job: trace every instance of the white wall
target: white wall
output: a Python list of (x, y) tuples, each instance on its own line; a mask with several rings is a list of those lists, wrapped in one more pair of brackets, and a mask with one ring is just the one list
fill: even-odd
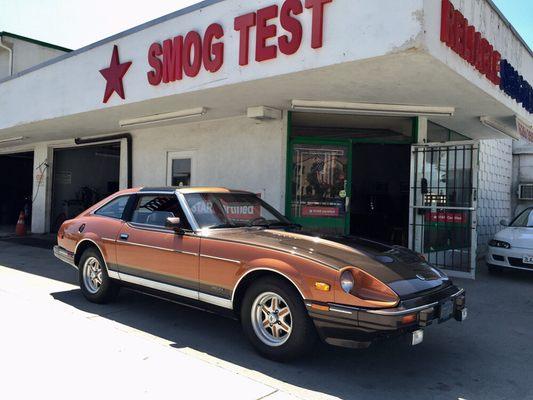
[[(363, 59), (381, 56), (415, 46), (422, 32), (422, 22), (417, 12), (422, 8), (422, 0), (382, 0), (378, 1), (362, 0), (335, 0), (325, 6), (324, 31), (324, 46), (319, 49), (311, 49), (311, 11), (305, 9), (299, 17), (303, 26), (303, 39), (299, 52), (290, 56), (279, 54), (277, 59), (263, 62), (255, 62), (255, 28), (250, 31), (250, 65), (239, 67), (239, 33), (233, 29), (235, 17), (275, 4), (282, 5), (284, 0), (226, 0), (168, 19), (118, 38), (113, 38), (86, 50), (75, 51), (68, 58), (12, 80), (0, 84), (0, 109), (7, 111), (0, 119), (0, 129), (16, 126), (20, 124), (49, 119), (163, 97), (213, 88)], [(155, 87), (148, 83), (146, 73), (152, 69), (148, 64), (147, 53), (151, 44), (194, 30), (203, 33), (211, 23), (220, 23), (224, 29), (225, 54), (223, 67), (214, 74), (203, 69), (197, 77)], [(99, 71), (109, 65), (114, 44), (119, 47), (121, 62), (132, 61), (132, 65), (124, 78), (126, 101), (114, 94), (106, 105), (102, 103), (105, 81)], [(31, 92), (34, 106), (21, 109), (18, 105), (24, 102), (27, 92)], [(281, 36), (285, 31), (278, 25), (278, 31)]]
[(9, 54), (10, 54), (6, 49), (2, 48), (0, 48), (0, 79), (9, 76), (10, 62), (10, 58)]
[[(12, 73), (15, 74), (42, 63), (46, 61), (57, 57), (66, 53), (64, 51), (41, 45), (28, 41), (5, 35), (2, 38), (2, 43), (13, 50), (13, 69)], [(0, 79), (9, 76), (9, 71), (10, 67), (9, 62), (9, 55), (8, 51), (4, 49), (0, 49)]]
[(481, 256), (485, 254), (488, 241), (492, 239), (495, 233), (504, 228), (500, 224), (500, 220), (511, 217), (511, 195), (512, 173), (512, 140), (483, 140), (479, 142), (479, 176), (478, 199), (478, 225), (477, 229), (478, 235), (478, 255)]
[(196, 155), (197, 175), (192, 177), (192, 185), (197, 186), (221, 186), (252, 191), (256, 193), (262, 193), (263, 198), (279, 210), (284, 212), (284, 195), (285, 189), (287, 125), (286, 112), (282, 120), (260, 122), (243, 117), (230, 118), (222, 120), (167, 126), (133, 131), (133, 186), (167, 186), (167, 153), (174, 151), (194, 151)]
[(63, 51), (40, 45), (23, 40), (9, 37), (4, 37), (4, 41), (8, 43), (13, 43), (13, 73), (15, 74), (22, 71), (51, 59), (66, 53)]

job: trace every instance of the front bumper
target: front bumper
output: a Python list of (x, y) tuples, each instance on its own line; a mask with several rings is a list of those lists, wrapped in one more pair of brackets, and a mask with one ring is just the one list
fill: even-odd
[(72, 266), (77, 268), (76, 264), (75, 263), (75, 257), (74, 253), (71, 252), (56, 244), (53, 248), (54, 256), (64, 262), (67, 263)]
[(533, 250), (521, 248), (513, 247), (509, 249), (489, 247), (486, 257), (487, 264), (499, 267), (533, 271), (533, 264), (527, 264), (523, 262), (523, 258), (527, 256), (533, 256)]
[(309, 313), (322, 339), (328, 344), (354, 348), (365, 348), (378, 341), (411, 334), (434, 323), (441, 323), (453, 318), (459, 321), (463, 321), (467, 315), (465, 291), (454, 286), (451, 286), (443, 290), (428, 296), (402, 301), (399, 306), (394, 308), (373, 310), (332, 304), (326, 304), (306, 301), (306, 305)]

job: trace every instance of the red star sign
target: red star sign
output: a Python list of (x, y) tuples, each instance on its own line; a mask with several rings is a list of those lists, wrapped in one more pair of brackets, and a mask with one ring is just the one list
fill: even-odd
[(99, 71), (107, 81), (103, 101), (103, 103), (107, 103), (114, 91), (123, 99), (125, 99), (124, 89), (122, 80), (132, 63), (133, 62), (126, 62), (121, 64), (119, 60), (118, 49), (117, 45), (114, 45), (111, 61), (109, 67)]

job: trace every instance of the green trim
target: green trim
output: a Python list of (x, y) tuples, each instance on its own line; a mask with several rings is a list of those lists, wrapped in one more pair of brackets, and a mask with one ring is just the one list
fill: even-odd
[(341, 217), (318, 218), (306, 217), (294, 217), (292, 214), (292, 183), (293, 145), (298, 144), (329, 145), (346, 147), (348, 164), (347, 165), (347, 196), (351, 198), (352, 160), (352, 144), (350, 140), (332, 140), (316, 138), (307, 138), (301, 137), (291, 138), (291, 133), (292, 129), (290, 116), (288, 122), (287, 164), (286, 175), (286, 194), (285, 215), (293, 222), (309, 227), (319, 227), (337, 229), (342, 229), (347, 234), (350, 229), (350, 214), (348, 213)]
[(4, 31), (0, 31), (0, 36), (4, 36), (25, 41), (31, 43), (45, 47), (65, 52), (69, 52), (73, 51), (73, 50), (63, 47), (45, 42), (38, 40), (19, 35)]
[(308, 226), (330, 228), (344, 228), (345, 233), (348, 234), (350, 230), (350, 213), (338, 218), (324, 218), (292, 217), (292, 182), (293, 146), (296, 144), (309, 144), (322, 145), (345, 146), (347, 149), (347, 157), (348, 161), (347, 170), (347, 197), (352, 198), (352, 176), (353, 148), (354, 144), (372, 144), (395, 145), (410, 145), (417, 142), (418, 138), (418, 118), (414, 116), (413, 120), (412, 135), (404, 140), (389, 140), (381, 138), (360, 138), (338, 139), (331, 139), (316, 137), (304, 137), (302, 136), (292, 137), (293, 130), (292, 121), (292, 112), (288, 110), (287, 121), (287, 134), (286, 177), (285, 200), (285, 215), (293, 222)]

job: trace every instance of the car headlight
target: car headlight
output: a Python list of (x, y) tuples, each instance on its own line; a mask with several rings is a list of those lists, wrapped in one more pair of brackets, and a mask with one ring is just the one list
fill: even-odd
[(373, 303), (372, 306), (392, 307), (398, 304), (399, 298), (397, 294), (388, 286), (375, 277), (359, 268), (355, 267), (348, 267), (340, 273), (340, 285), (343, 291), (347, 294), (358, 298), (364, 301), (369, 301)]
[(341, 287), (346, 293), (350, 293), (353, 288), (355, 284), (355, 280), (350, 270), (346, 270), (341, 274), (340, 281)]
[(503, 241), (493, 239), (489, 242), (489, 246), (494, 247), (509, 249), (511, 248), (511, 247), (510, 243)]

